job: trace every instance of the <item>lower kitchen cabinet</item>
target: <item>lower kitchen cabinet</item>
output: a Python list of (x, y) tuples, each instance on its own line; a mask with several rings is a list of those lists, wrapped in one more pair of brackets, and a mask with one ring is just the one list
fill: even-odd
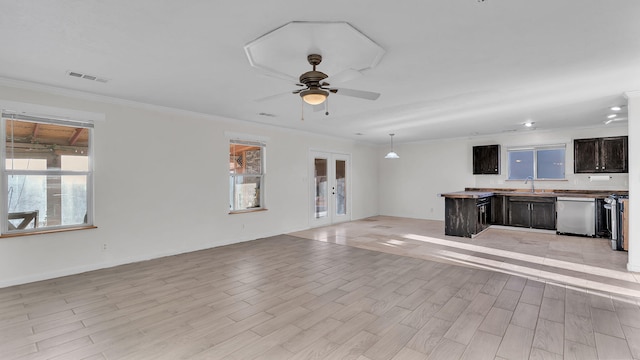
[(507, 212), (508, 213), (506, 225), (531, 228), (552, 230), (556, 230), (556, 216), (555, 203), (556, 199), (552, 197), (508, 197)]
[(488, 227), (491, 216), (491, 202), (489, 197), (483, 198), (453, 198), (447, 197), (445, 200), (445, 235), (467, 237), (471, 237)]
[(501, 195), (496, 195), (491, 197), (491, 211), (490, 224), (495, 225), (505, 225), (506, 221), (505, 222), (506, 206), (506, 197)]

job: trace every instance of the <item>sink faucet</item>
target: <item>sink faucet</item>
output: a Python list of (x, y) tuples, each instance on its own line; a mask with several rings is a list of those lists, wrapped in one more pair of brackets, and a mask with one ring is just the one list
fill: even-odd
[(535, 191), (534, 184), (534, 180), (532, 176), (528, 176), (525, 181), (525, 183), (526, 185), (528, 181), (531, 180), (531, 192), (534, 193)]

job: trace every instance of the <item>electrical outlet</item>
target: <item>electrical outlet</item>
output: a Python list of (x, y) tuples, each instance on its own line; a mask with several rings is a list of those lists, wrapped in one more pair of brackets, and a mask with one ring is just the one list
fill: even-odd
[(107, 250), (107, 245), (105, 242), (102, 247), (102, 250), (105, 251)]

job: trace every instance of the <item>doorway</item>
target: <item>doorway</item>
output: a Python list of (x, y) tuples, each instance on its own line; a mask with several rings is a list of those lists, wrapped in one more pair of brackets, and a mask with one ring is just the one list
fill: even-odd
[(310, 223), (311, 227), (318, 227), (351, 220), (350, 187), (350, 155), (344, 154), (325, 152), (311, 151), (310, 156), (311, 162), (310, 167), (311, 171), (310, 178), (310, 192), (311, 216)]

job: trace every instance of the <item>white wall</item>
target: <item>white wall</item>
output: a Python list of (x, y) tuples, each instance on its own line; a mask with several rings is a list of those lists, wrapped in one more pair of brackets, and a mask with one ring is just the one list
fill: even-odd
[(443, 220), (444, 216), (444, 199), (440, 197), (440, 193), (459, 191), (474, 184), (474, 180), (471, 170), (471, 155), (465, 140), (446, 140), (423, 143), (395, 144), (394, 149), (400, 157), (399, 159), (384, 159), (384, 155), (389, 151), (388, 147), (382, 148), (379, 152), (380, 185), (379, 198), (379, 207), (381, 215), (426, 219)]
[(629, 134), (629, 160), (630, 170), (629, 177), (630, 181), (629, 190), (629, 207), (627, 208), (629, 221), (629, 248), (627, 270), (635, 272), (640, 272), (640, 225), (632, 220), (638, 220), (638, 214), (640, 214), (640, 203), (637, 199), (640, 194), (640, 91), (634, 91), (626, 94), (628, 100)]
[(531, 183), (525, 184), (522, 180), (514, 181), (507, 180), (508, 175), (507, 166), (507, 147), (553, 144), (566, 144), (566, 161), (565, 174), (566, 180), (561, 181), (545, 180), (536, 180), (534, 184), (536, 189), (577, 189), (600, 190), (628, 190), (629, 182), (629, 177), (627, 173), (611, 174), (603, 174), (612, 177), (607, 181), (590, 181), (589, 176), (595, 174), (574, 174), (574, 168), (573, 139), (628, 135), (628, 130), (625, 123), (621, 126), (612, 124), (596, 128), (553, 131), (526, 131), (508, 135), (503, 133), (499, 136), (469, 140), (468, 151), (471, 157), (472, 146), (478, 145), (501, 144), (501, 175), (475, 175), (475, 187), (484, 188), (506, 188), (529, 189)]
[[(56, 95), (32, 89), (0, 86), (0, 99), (105, 114), (106, 120), (96, 122), (94, 135), (95, 163), (95, 223), (98, 229), (6, 238), (0, 238), (0, 287), (54, 277), (131, 262), (280, 234), (307, 228), (309, 223), (308, 151), (312, 148), (351, 154), (352, 164), (352, 219), (378, 215), (377, 201), (378, 177), (377, 147), (349, 141), (202, 115), (122, 102), (112, 102), (102, 98), (95, 100), (64, 95)], [(224, 132), (246, 133), (268, 138), (265, 201), (268, 211), (233, 215), (228, 215), (228, 141)]]
[[(379, 150), (379, 181), (380, 187), (379, 204), (380, 214), (385, 215), (437, 220), (444, 220), (444, 200), (439, 194), (449, 192), (462, 191), (467, 187), (528, 189), (530, 184), (525, 185), (523, 181), (507, 181), (507, 148), (511, 146), (554, 144), (566, 143), (566, 181), (535, 181), (535, 188), (540, 189), (629, 190), (629, 174), (610, 174), (610, 181), (596, 182), (589, 181), (589, 174), (573, 174), (573, 139), (612, 136), (627, 135), (628, 131), (625, 123), (623, 126), (604, 126), (596, 128), (553, 131), (543, 131), (537, 130), (465, 139), (453, 139), (429, 142), (402, 144), (395, 143), (394, 150), (399, 154), (400, 159), (383, 159), (384, 155), (388, 150), (388, 146)], [(472, 175), (472, 146), (489, 144), (501, 144), (501, 175)]]

